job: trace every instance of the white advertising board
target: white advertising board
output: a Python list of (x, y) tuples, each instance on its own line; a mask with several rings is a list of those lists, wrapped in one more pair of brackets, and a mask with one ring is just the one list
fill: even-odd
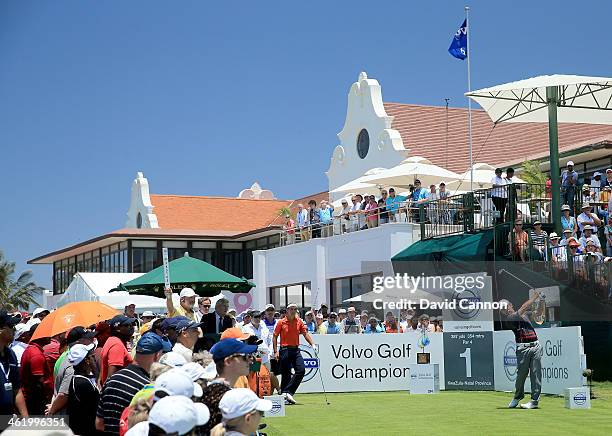
[[(582, 366), (581, 329), (577, 327), (545, 328), (537, 329), (538, 338), (543, 349), (542, 362), (542, 393), (563, 395), (566, 388), (583, 386)], [(510, 330), (494, 332), (493, 349), (495, 376), (495, 391), (514, 391), (517, 371), (516, 350), (514, 335)], [(530, 381), (528, 376), (525, 383), (525, 392), (530, 392)]]
[[(306, 373), (298, 392), (302, 393), (313, 392), (322, 392), (321, 376), (327, 392), (389, 391), (408, 390), (410, 373), (409, 366), (416, 363), (416, 354), (422, 350), (419, 346), (420, 335), (404, 334), (373, 334), (369, 335), (314, 335), (313, 338), (318, 348), (318, 361), (312, 349), (306, 345), (301, 346), (306, 368)], [(439, 364), (440, 385), (444, 387), (443, 333), (428, 333), (429, 344), (424, 348), (424, 352), (431, 353), (431, 364)]]

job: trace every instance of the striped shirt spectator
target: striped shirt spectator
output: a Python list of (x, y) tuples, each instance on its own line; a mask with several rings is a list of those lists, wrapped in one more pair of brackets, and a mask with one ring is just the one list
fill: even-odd
[(128, 407), (134, 395), (146, 385), (150, 383), (149, 375), (145, 369), (135, 364), (129, 364), (128, 366), (118, 371), (109, 378), (104, 386), (98, 405), (97, 416), (104, 420), (104, 430), (106, 434), (119, 434), (119, 423), (121, 415), (126, 407)]

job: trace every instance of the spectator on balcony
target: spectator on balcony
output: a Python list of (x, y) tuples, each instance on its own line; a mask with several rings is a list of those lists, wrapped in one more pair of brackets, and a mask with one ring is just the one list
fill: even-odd
[(321, 205), (319, 211), (320, 219), (320, 223), (323, 237), (329, 237), (333, 235), (333, 212), (334, 208), (326, 200), (322, 200)]
[(316, 200), (312, 199), (308, 202), (309, 208), (307, 214), (307, 222), (310, 229), (310, 234), (309, 236), (313, 238), (317, 238), (321, 236), (321, 230), (320, 226), (321, 222), (321, 218), (319, 209), (317, 209), (317, 205)]
[(296, 214), (296, 223), (298, 230), (299, 228), (301, 242), (302, 241), (308, 240), (309, 233), (308, 230), (308, 213), (304, 208), (303, 204), (298, 204), (298, 210)]
[(513, 257), (518, 258), (523, 262), (525, 262), (527, 257), (528, 241), (528, 235), (523, 229), (523, 222), (520, 220), (516, 220), (515, 222), (513, 231), (508, 235), (508, 241)]
[(571, 210), (569, 205), (565, 204), (561, 207), (562, 216), (561, 217), (561, 222), (564, 235), (566, 230), (570, 230), (571, 234), (570, 236), (575, 236), (577, 231), (577, 227), (576, 220), (571, 214)]
[(341, 203), (342, 207), (341, 211), (340, 211), (338, 216), (340, 224), (340, 229), (339, 229), (342, 234), (351, 231), (351, 222), (350, 213), (351, 209), (346, 199), (342, 199)]
[(533, 229), (529, 232), (533, 249), (537, 252), (541, 260), (545, 259), (546, 246), (546, 242), (548, 235), (546, 231), (542, 230), (542, 223), (537, 219), (533, 224)]
[(399, 208), (402, 202), (403, 202), (407, 199), (400, 195), (396, 195), (394, 188), (390, 187), (388, 191), (389, 195), (386, 201), (386, 209), (388, 213), (389, 222), (400, 222), (400, 216)]
[(355, 231), (359, 230), (359, 221), (358, 216), (361, 210), (361, 204), (357, 195), (354, 195), (351, 199), (352, 205), (350, 209), (349, 214), (351, 225), (351, 231)]
[(608, 168), (606, 171), (606, 178), (601, 180), (603, 181), (601, 183), (602, 188), (608, 186), (612, 188), (612, 168)]
[(604, 228), (604, 235), (606, 239), (606, 254), (608, 257), (612, 257), (612, 216), (608, 216), (607, 223), (605, 227)]
[(602, 263), (605, 257), (601, 254), (600, 250), (592, 239), (590, 239), (586, 242), (585, 253), (586, 256), (585, 261), (593, 263)]
[(327, 321), (325, 321), (319, 326), (318, 333), (321, 334), (340, 334), (344, 333), (343, 329), (338, 321), (338, 315), (334, 312), (330, 312)]
[(365, 210), (367, 221), (367, 228), (373, 228), (378, 226), (378, 204), (375, 199), (374, 195), (366, 196), (367, 202)]
[(369, 334), (384, 333), (385, 331), (383, 327), (380, 324), (377, 318), (376, 317), (373, 317), (369, 318), (368, 324), (364, 330), (364, 334)]
[(568, 242), (569, 252), (570, 259), (572, 260), (572, 264), (575, 272), (581, 274), (583, 266), (583, 255), (579, 251), (580, 245), (574, 238), (570, 238)]
[(573, 215), (574, 205), (574, 201), (575, 191), (576, 185), (578, 181), (578, 175), (576, 171), (574, 171), (574, 165), (573, 161), (568, 161), (566, 170), (563, 171), (561, 175), (561, 199), (563, 204), (567, 204), (570, 208)]
[(549, 200), (552, 196), (552, 181), (550, 175), (548, 175), (546, 179), (545, 186), (545, 190), (546, 198), (549, 198)]
[(381, 189), (381, 198), (377, 201), (379, 213), (379, 224), (384, 224), (389, 222), (388, 212), (386, 210), (386, 201), (388, 197), (387, 191), (383, 189), (382, 191)]
[(493, 203), (496, 209), (499, 213), (499, 217), (496, 218), (496, 223), (502, 223), (504, 220), (504, 215), (506, 207), (508, 200), (508, 194), (506, 186), (506, 179), (502, 177), (502, 168), (495, 168), (495, 175), (491, 181), (492, 186), (491, 195)]
[(366, 210), (366, 208), (369, 202), (369, 197), (367, 194), (364, 198), (361, 194), (357, 194), (358, 200), (360, 204), (360, 211), (358, 215), (357, 214), (358, 222), (358, 226), (359, 230), (362, 230), (367, 229)]
[(287, 238), (287, 244), (290, 245), (295, 243), (295, 222), (288, 213), (285, 216), (285, 220), (286, 220), (284, 225), (283, 228), (286, 232)]
[(567, 245), (570, 238), (574, 237), (570, 229), (564, 229), (563, 232), (563, 236), (559, 244), (561, 246), (565, 246)]
[(581, 202), (584, 203), (589, 203), (595, 201), (595, 196), (593, 191), (591, 191), (591, 187), (589, 185), (585, 184), (582, 187), (582, 191)]
[(582, 210), (581, 214), (577, 218), (578, 227), (582, 233), (585, 225), (589, 225), (593, 227), (597, 227), (602, 224), (601, 220), (593, 213), (591, 212), (591, 208), (590, 203), (586, 202), (582, 205), (581, 211)]
[(567, 250), (565, 246), (560, 245), (560, 238), (555, 232), (551, 232), (550, 237), (549, 235), (550, 245), (551, 260), (553, 263), (557, 263), (566, 261), (566, 252)]
[(596, 246), (598, 251), (601, 252), (601, 244), (597, 235), (593, 235), (593, 227), (588, 224), (584, 226), (582, 234), (578, 241), (581, 247), (581, 251), (586, 251), (586, 246), (588, 241), (592, 241), (595, 246)]
[(610, 215), (608, 207), (608, 203), (610, 203), (612, 198), (612, 187), (608, 186), (603, 186), (600, 193), (596, 200), (604, 204), (598, 208), (600, 218), (602, 219), (604, 223), (607, 222), (607, 217)]
[(593, 174), (590, 185), (595, 194), (598, 194), (602, 187), (602, 173), (601, 173), (597, 171)]
[(421, 183), (419, 179), (416, 179), (414, 183), (414, 189), (411, 194), (412, 205), (414, 213), (414, 222), (420, 222), (420, 210), (419, 206), (427, 201), (429, 194), (427, 190), (421, 186)]

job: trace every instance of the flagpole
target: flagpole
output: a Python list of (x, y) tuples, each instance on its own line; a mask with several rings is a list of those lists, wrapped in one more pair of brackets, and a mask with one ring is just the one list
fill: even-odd
[[(471, 75), (470, 60), (472, 54), (470, 44), (470, 39), (469, 6), (465, 6), (466, 22), (466, 31), (467, 53), (467, 73), (468, 89), (468, 93), (471, 92)], [(468, 96), (468, 123), (469, 143), (470, 165), (470, 191), (473, 191), (473, 158), (472, 135), (472, 123), (471, 104), (471, 100)]]

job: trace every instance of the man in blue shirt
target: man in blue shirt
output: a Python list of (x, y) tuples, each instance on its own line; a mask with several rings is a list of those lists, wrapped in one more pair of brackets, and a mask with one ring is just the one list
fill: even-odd
[(400, 195), (396, 195), (394, 188), (390, 187), (388, 191), (389, 196), (387, 198), (385, 202), (386, 206), (386, 210), (388, 213), (388, 217), (390, 222), (399, 222), (399, 208), (400, 204), (406, 200), (406, 197)]
[(428, 199), (428, 193), (426, 189), (422, 188), (420, 180), (416, 179), (414, 182), (414, 189), (411, 196), (412, 203), (412, 207), (417, 208), (414, 211), (414, 222), (420, 222), (419, 205)]
[(330, 312), (329, 315), (328, 320), (322, 323), (322, 324), (319, 328), (319, 334), (339, 334), (344, 333), (339, 323), (337, 323), (337, 314), (334, 312)]
[(322, 229), (322, 237), (328, 237), (333, 235), (333, 208), (326, 200), (322, 200), (320, 205), (319, 214), (320, 218), (320, 222)]
[(0, 415), (13, 415), (15, 407), (15, 398), (20, 386), (19, 367), (15, 353), (8, 346), (13, 342), (15, 331), (15, 327), (19, 322), (21, 318), (10, 315), (4, 310), (0, 312)]
[(574, 203), (575, 189), (578, 179), (578, 174), (574, 170), (574, 165), (573, 161), (568, 161), (567, 165), (567, 169), (562, 172), (561, 177), (561, 203), (569, 205), (571, 210), (572, 216), (574, 212)]

